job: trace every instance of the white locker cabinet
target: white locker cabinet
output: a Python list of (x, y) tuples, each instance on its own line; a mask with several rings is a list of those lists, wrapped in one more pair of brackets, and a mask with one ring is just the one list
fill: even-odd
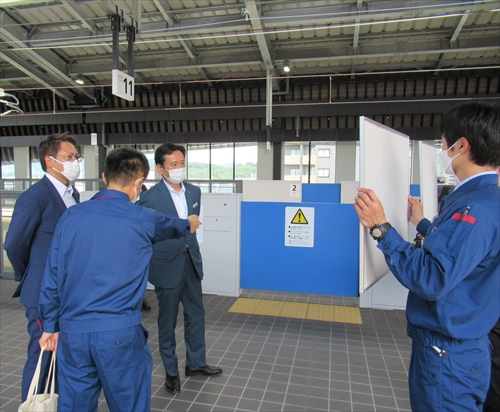
[(203, 233), (199, 236), (201, 253), (203, 258), (204, 278), (202, 283), (203, 293), (237, 297), (241, 295), (240, 282), (240, 225), (241, 203), (241, 194), (203, 194), (201, 200), (204, 215), (199, 217), (203, 224), (198, 230), (202, 229)]

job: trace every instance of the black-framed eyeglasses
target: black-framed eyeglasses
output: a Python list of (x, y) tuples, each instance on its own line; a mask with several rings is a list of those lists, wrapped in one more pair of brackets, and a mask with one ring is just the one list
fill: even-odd
[[(79, 155), (81, 154), (73, 155), (69, 154), (67, 155), (60, 155), (58, 156), (66, 158), (69, 161), (71, 162), (75, 160), (77, 160), (80, 164), (84, 159), (84, 155)], [(52, 157), (56, 157), (59, 155), (55, 154), (57, 155), (51, 155)]]

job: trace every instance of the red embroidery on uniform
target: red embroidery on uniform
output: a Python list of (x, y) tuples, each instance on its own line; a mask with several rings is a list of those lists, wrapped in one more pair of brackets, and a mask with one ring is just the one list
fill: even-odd
[(456, 212), (452, 217), (452, 219), (453, 219), (465, 222), (472, 224), (476, 224), (475, 223), (477, 219), (474, 217), (470, 215), (464, 215), (461, 213)]

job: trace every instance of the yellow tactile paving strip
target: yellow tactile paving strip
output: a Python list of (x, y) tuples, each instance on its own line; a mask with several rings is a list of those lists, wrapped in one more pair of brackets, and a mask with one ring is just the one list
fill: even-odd
[(258, 315), (314, 320), (343, 323), (358, 324), (362, 324), (361, 316), (359, 308), (355, 307), (338, 306), (319, 304), (279, 301), (258, 299), (242, 298), (238, 298), (237, 300), (229, 310), (228, 312)]

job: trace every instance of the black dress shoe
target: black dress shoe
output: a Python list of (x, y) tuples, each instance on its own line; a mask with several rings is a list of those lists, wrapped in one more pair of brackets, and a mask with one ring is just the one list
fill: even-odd
[(179, 375), (173, 376), (168, 376), (167, 374), (166, 380), (164, 386), (167, 391), (173, 394), (179, 393), (180, 389), (180, 380)]
[(185, 371), (186, 376), (204, 375), (209, 376), (217, 375), (222, 373), (224, 371), (219, 367), (215, 366), (205, 365), (206, 366), (198, 367), (190, 367), (186, 366)]
[(151, 309), (151, 308), (146, 300), (144, 298), (142, 305), (141, 310), (146, 311), (150, 311)]

